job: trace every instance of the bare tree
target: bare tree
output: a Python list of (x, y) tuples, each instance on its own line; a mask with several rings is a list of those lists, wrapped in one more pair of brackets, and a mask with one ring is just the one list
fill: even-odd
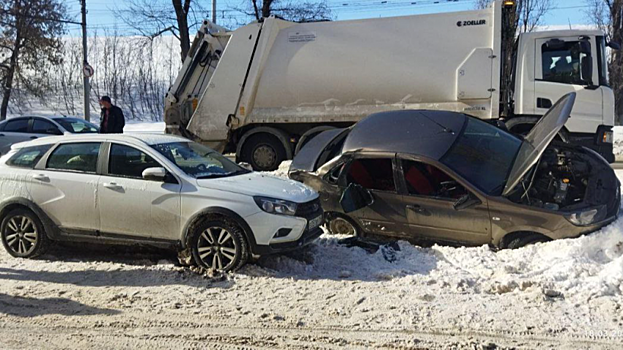
[(209, 13), (202, 7), (197, 0), (171, 0), (171, 4), (166, 4), (161, 1), (155, 0), (128, 0), (125, 7), (114, 10), (114, 13), (125, 23), (130, 26), (140, 34), (148, 38), (152, 39), (166, 33), (172, 33), (179, 41), (181, 58), (182, 62), (187, 55), (191, 45), (190, 35), (190, 31), (198, 25)]
[(306, 22), (313, 21), (332, 20), (331, 12), (327, 5), (326, 0), (316, 1), (318, 2), (308, 1), (303, 2), (292, 0), (250, 0), (252, 11), (244, 10), (242, 12), (257, 19), (266, 18), (272, 15), (292, 21), (297, 22)]
[[(586, 0), (589, 6), (589, 10), (588, 14), (590, 18), (606, 35), (606, 40), (623, 44), (623, 0)], [(610, 55), (608, 63), (609, 75), (609, 83), (615, 95), (615, 107), (618, 125), (623, 122), (623, 54), (618, 50), (610, 50)]]
[(2, 54), (0, 58), (0, 81), (2, 85), (2, 102), (0, 108), (0, 120), (5, 120), (13, 88), (16, 83), (21, 83), (21, 87), (36, 95), (45, 90), (42, 86), (46, 72), (41, 70), (38, 75), (23, 74), (29, 70), (40, 69), (43, 62), (50, 62), (59, 63), (62, 44), (60, 37), (64, 32), (64, 26), (63, 19), (66, 12), (64, 4), (56, 0), (0, 0), (0, 47)]

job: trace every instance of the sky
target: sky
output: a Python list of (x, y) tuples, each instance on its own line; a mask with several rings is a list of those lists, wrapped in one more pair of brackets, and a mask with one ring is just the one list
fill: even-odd
[[(357, 19), (406, 15), (470, 10), (475, 8), (476, 0), (326, 0), (336, 20)], [(86, 0), (88, 12), (87, 17), (88, 33), (116, 30), (120, 35), (132, 35), (137, 33), (112, 12), (116, 10), (123, 11), (127, 4), (125, 0)], [(553, 8), (544, 19), (543, 24), (552, 26), (567, 25), (581, 25), (590, 23), (587, 13), (588, 9), (587, 0), (552, 0)], [(236, 20), (242, 23), (249, 20), (235, 8), (244, 8), (248, 0), (217, 0), (217, 23), (226, 24)], [(71, 20), (80, 21), (80, 0), (64, 0), (68, 7)], [(77, 36), (81, 35), (80, 25), (67, 25), (68, 35)], [(211, 9), (211, 0), (197, 0), (206, 9)], [(171, 0), (158, 0), (165, 6), (171, 6)]]

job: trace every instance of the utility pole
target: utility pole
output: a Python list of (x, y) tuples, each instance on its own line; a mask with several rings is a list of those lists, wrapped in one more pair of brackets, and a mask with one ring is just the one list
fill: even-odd
[(90, 72), (92, 75), (92, 68), (88, 65), (87, 56), (87, 36), (86, 29), (87, 31), (86, 22), (86, 0), (80, 0), (81, 2), (82, 24), (81, 22), (82, 30), (83, 58), (83, 78), (84, 100), (84, 117), (86, 121), (90, 121), (90, 85), (89, 78)]
[(216, 6), (217, 0), (212, 0), (212, 21), (215, 25), (216, 24), (217, 12), (217, 4)]

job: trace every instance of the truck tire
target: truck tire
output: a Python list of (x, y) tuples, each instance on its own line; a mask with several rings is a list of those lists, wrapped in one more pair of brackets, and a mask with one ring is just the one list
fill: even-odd
[(242, 160), (250, 164), (254, 170), (261, 171), (272, 171), (277, 169), (282, 161), (286, 159), (286, 152), (281, 142), (272, 135), (262, 133), (251, 136), (245, 143), (242, 150)]

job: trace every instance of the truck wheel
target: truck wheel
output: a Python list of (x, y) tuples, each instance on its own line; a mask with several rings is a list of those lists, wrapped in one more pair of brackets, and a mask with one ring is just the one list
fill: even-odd
[(34, 258), (46, 252), (48, 245), (48, 238), (45, 232), (42, 224), (38, 217), (31, 211), (27, 209), (16, 209), (7, 214), (0, 226), (2, 242), (7, 252), (14, 257), (27, 258)]
[(209, 269), (221, 272), (235, 271), (241, 267), (247, 262), (249, 255), (249, 249), (242, 230), (235, 222), (225, 218), (216, 218), (208, 220), (197, 227), (190, 236), (188, 242), (194, 262), (200, 266)]
[(280, 141), (271, 135), (263, 134), (259, 134), (250, 137), (245, 143), (242, 151), (243, 155), (242, 159), (250, 164), (254, 170), (261, 171), (272, 171), (277, 169), (282, 161), (286, 158), (286, 153), (284, 148)]

